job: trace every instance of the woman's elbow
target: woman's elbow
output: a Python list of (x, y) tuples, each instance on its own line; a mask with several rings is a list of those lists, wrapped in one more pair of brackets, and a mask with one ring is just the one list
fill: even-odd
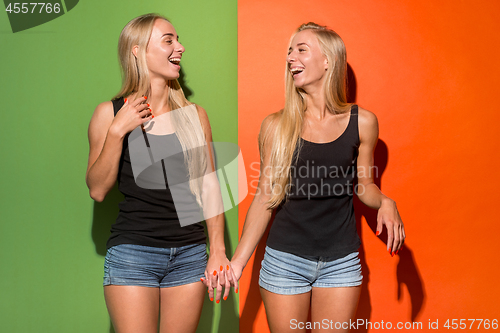
[(104, 201), (106, 195), (102, 193), (100, 193), (96, 191), (89, 190), (90, 197), (95, 201), (97, 202), (101, 202)]
[(97, 188), (94, 186), (90, 186), (88, 183), (87, 185), (89, 189), (89, 194), (92, 199), (97, 202), (103, 202), (106, 196), (109, 191), (106, 191), (101, 188)]

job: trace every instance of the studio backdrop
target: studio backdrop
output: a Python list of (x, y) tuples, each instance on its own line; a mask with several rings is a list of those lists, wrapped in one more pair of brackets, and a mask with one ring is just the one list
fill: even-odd
[[(207, 109), (215, 141), (239, 144), (246, 172), (239, 184), (248, 184), (249, 193), (238, 207), (226, 211), (226, 251), (232, 256), (257, 184), (259, 159), (257, 137), (263, 118), (283, 108), (285, 62), (290, 36), (300, 24), (311, 21), (330, 27), (342, 37), (347, 47), (349, 100), (377, 114), (381, 135), (375, 151), (376, 181), (382, 191), (396, 201), (408, 235), (403, 249), (393, 258), (386, 252), (385, 233), (375, 237), (376, 213), (356, 201), (357, 228), (363, 244), (360, 249), (364, 282), (356, 319), (358, 332), (372, 332), (400, 326), (401, 330), (438, 331), (464, 329), (478, 332), (494, 330), (494, 320), (500, 320), (498, 273), (499, 227), (496, 207), (500, 182), (495, 170), (500, 161), (497, 152), (500, 113), (495, 110), (500, 64), (497, 59), (500, 47), (500, 6), (497, 1), (412, 1), (248, 0), (130, 1), (65, 0), (25, 7), (4, 0), (5, 10), (0, 16), (0, 86), (2, 90), (3, 125), (0, 134), (1, 169), (0, 232), (0, 332), (113, 332), (103, 298), (102, 282), (105, 245), (121, 196), (115, 188), (102, 204), (91, 201), (85, 181), (88, 153), (87, 128), (95, 106), (117, 94), (121, 81), (116, 46), (121, 29), (130, 19), (153, 11), (171, 19), (187, 52), (183, 55), (180, 81), (189, 100)], [(269, 332), (258, 285), (258, 275), (265, 245), (265, 235), (240, 280), (240, 292), (217, 305), (206, 299), (198, 332)]]

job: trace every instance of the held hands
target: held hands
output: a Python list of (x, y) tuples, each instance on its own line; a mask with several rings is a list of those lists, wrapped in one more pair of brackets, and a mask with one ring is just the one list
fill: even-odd
[(140, 97), (138, 98), (129, 100), (125, 99), (125, 102), (121, 109), (117, 113), (112, 123), (111, 127), (116, 134), (123, 136), (132, 131), (138, 126), (141, 125), (155, 117), (151, 113), (150, 105), (146, 101), (148, 97)]
[(223, 299), (226, 300), (229, 294), (231, 286), (234, 287), (236, 294), (238, 291), (238, 280), (235, 275), (231, 266), (231, 264), (222, 250), (218, 252), (210, 253), (210, 255), (205, 272), (205, 279), (200, 280), (207, 286), (210, 300), (214, 301), (214, 288), (216, 288), (215, 295), (216, 303), (219, 303), (222, 295), (222, 288), (224, 285), (224, 294)]
[(378, 236), (382, 233), (383, 229), (383, 225), (385, 225), (387, 229), (388, 236), (387, 241), (387, 251), (393, 256), (398, 253), (403, 245), (406, 236), (405, 235), (404, 226), (396, 206), (396, 204), (392, 199), (388, 199), (383, 201), (381, 206), (379, 210), (378, 209), (377, 222), (376, 235)]

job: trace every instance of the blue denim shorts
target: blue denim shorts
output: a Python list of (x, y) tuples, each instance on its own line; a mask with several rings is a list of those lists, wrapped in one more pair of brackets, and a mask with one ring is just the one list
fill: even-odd
[(103, 285), (121, 285), (155, 287), (170, 287), (188, 284), (199, 281), (203, 277), (207, 262), (206, 244), (197, 244), (174, 248), (161, 248), (129, 244), (122, 244), (109, 248), (105, 257), (104, 268), (104, 278)]
[(360, 261), (358, 257), (358, 252), (354, 252), (340, 259), (331, 260), (327, 257), (322, 257), (300, 256), (276, 250), (266, 246), (265, 254), (260, 272), (259, 285), (263, 288), (271, 292), (284, 295), (294, 295), (308, 292), (314, 287), (323, 287), (327, 288), (338, 287), (350, 287), (362, 285), (362, 277)]

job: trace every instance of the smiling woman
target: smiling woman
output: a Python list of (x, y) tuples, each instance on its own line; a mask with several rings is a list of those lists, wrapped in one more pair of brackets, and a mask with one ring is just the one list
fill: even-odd
[[(238, 279), (269, 224), (274, 209), (276, 213), (270, 229), (259, 279), (259, 285), (270, 329), (272, 333), (318, 331), (349, 332), (348, 326), (320, 325), (325, 318), (330, 319), (326, 323), (347, 323), (354, 317), (361, 289), (362, 275), (358, 251), (360, 240), (357, 233), (353, 202), (354, 192), (365, 205), (378, 210), (377, 234), (382, 233), (384, 225), (388, 233), (387, 250), (393, 256), (399, 252), (405, 238), (404, 228), (394, 201), (382, 194), (373, 179), (373, 152), (378, 136), (377, 117), (369, 111), (348, 103), (346, 97), (346, 50), (341, 38), (332, 30), (314, 23), (307, 23), (300, 26), (290, 40), (286, 64), (285, 108), (264, 118), (259, 136), (261, 170), (258, 188), (247, 214), (240, 242), (232, 259), (232, 267)], [(344, 172), (327, 172), (327, 170), (340, 170)], [(309, 310), (311, 322), (307, 322)]]
[[(225, 252), (224, 239), (224, 217), (222, 213), (205, 219), (210, 243), (210, 256), (207, 263), (206, 242), (203, 224), (197, 222), (182, 227), (180, 222), (181, 210), (174, 203), (174, 185), (167, 176), (170, 168), (177, 167), (188, 180), (188, 197), (192, 197), (201, 206), (204, 201), (209, 206), (211, 194), (217, 186), (212, 178), (206, 177), (201, 181), (199, 175), (213, 171), (213, 157), (210, 151), (202, 154), (188, 153), (195, 148), (210, 145), (212, 138), (209, 121), (204, 109), (188, 102), (178, 82), (180, 63), (184, 49), (172, 24), (164, 17), (154, 14), (147, 14), (134, 19), (125, 26), (119, 38), (119, 54), (124, 80), (121, 90), (113, 100), (98, 105), (89, 125), (90, 149), (86, 179), (92, 199), (101, 202), (117, 181), (125, 199), (120, 205), (119, 215), (111, 230), (104, 267), (104, 291), (107, 307), (116, 332), (157, 332), (160, 323), (160, 332), (195, 332), (201, 313), (205, 291), (200, 279), (204, 278), (218, 288), (215, 297), (219, 303), (222, 285), (227, 298), (231, 285), (237, 286)], [(172, 165), (160, 159), (165, 177), (162, 189), (138, 186), (135, 180), (132, 144), (128, 139), (137, 127), (144, 135), (146, 156), (150, 148), (145, 132), (157, 132), (166, 118), (171, 115), (174, 132), (162, 136), (166, 147), (177, 147), (185, 154), (178, 164)]]

